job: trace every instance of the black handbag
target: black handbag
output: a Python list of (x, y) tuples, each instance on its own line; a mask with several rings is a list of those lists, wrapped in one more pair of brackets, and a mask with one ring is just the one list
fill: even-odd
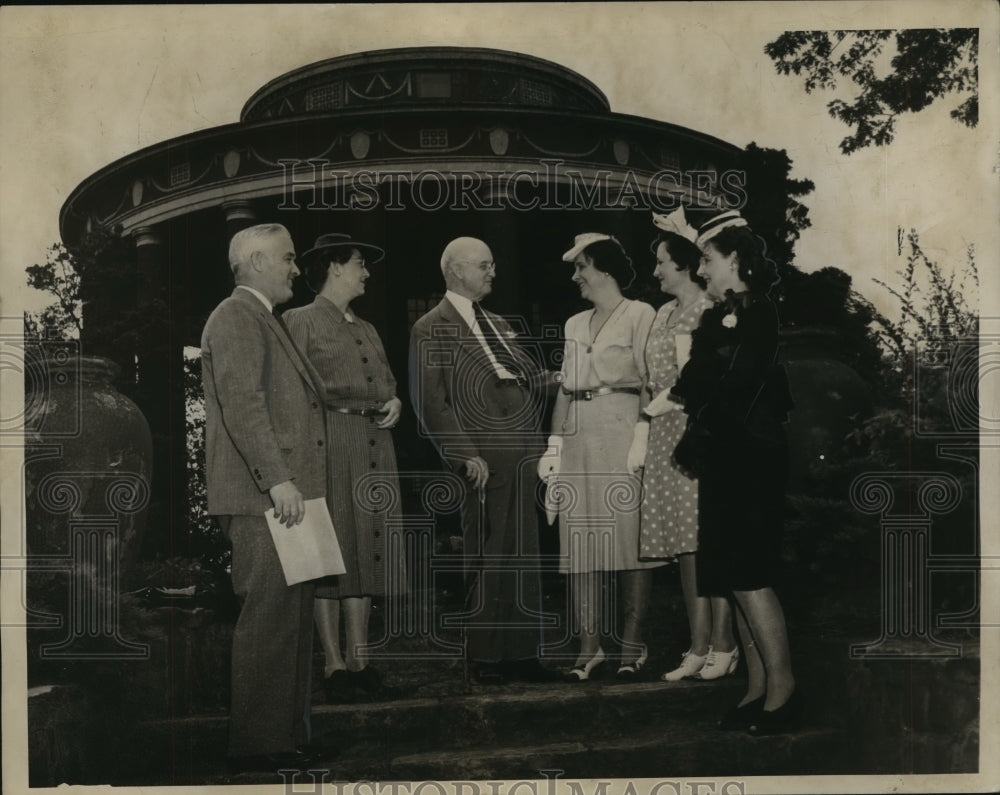
[(698, 479), (706, 470), (711, 457), (711, 450), (715, 442), (714, 437), (710, 430), (696, 420), (690, 418), (673, 452), (673, 460), (676, 466), (689, 476)]

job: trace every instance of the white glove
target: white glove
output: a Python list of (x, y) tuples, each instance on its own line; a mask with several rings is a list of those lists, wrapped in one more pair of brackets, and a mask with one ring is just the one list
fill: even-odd
[(546, 482), (551, 478), (559, 474), (561, 470), (561, 445), (562, 441), (561, 436), (555, 435), (550, 435), (548, 439), (548, 446), (546, 451), (539, 460), (538, 465), (538, 474), (541, 479)]
[(656, 417), (681, 408), (681, 404), (669, 399), (669, 390), (664, 390), (654, 397), (650, 402), (643, 410), (643, 413), (650, 417)]
[(644, 465), (647, 452), (649, 429), (649, 423), (644, 421), (638, 421), (634, 427), (633, 438), (628, 452), (626, 465), (629, 472), (635, 475)]

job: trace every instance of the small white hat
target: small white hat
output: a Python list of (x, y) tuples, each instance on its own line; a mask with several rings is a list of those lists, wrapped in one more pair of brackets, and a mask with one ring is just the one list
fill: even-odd
[(698, 235), (695, 241), (696, 245), (700, 248), (709, 240), (725, 228), (734, 227), (744, 227), (748, 225), (747, 221), (735, 210), (732, 210), (723, 212), (701, 225), (698, 230)]
[(562, 260), (566, 262), (572, 262), (586, 247), (595, 242), (603, 240), (612, 240), (615, 239), (606, 234), (590, 232), (575, 236), (573, 247), (562, 255)]
[(661, 214), (653, 213), (653, 224), (659, 229), (682, 236), (692, 242), (697, 238), (698, 232), (687, 223), (683, 205), (681, 205), (669, 214)]

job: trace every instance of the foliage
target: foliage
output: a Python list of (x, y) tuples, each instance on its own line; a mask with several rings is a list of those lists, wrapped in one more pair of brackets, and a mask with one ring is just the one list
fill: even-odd
[(135, 249), (119, 228), (109, 229), (99, 228), (72, 245), (54, 244), (48, 251), (46, 262), (26, 268), (28, 285), (53, 296), (54, 302), (39, 312), (25, 313), (25, 336), (29, 338), (68, 339), (79, 337), (83, 354), (108, 357), (123, 368), (124, 384), (133, 364), (132, 354), (139, 340), (164, 340), (159, 319), (164, 313), (150, 310), (160, 308), (158, 304), (140, 309), (136, 307), (136, 282)]
[(831, 352), (861, 375), (867, 383), (878, 390), (882, 387), (883, 353), (878, 337), (873, 330), (874, 310), (870, 303), (854, 290), (851, 276), (839, 268), (825, 267), (807, 274), (794, 268), (786, 269), (781, 282), (772, 292), (778, 304), (783, 327), (791, 328), (810, 328), (821, 327), (837, 331), (836, 350)]
[[(915, 510), (917, 484), (930, 473), (942, 473), (956, 479), (961, 500), (953, 510), (932, 516), (931, 555), (970, 556), (977, 549), (979, 476), (978, 461), (978, 312), (968, 286), (979, 284), (973, 251), (966, 251), (966, 264), (950, 276), (922, 250), (916, 231), (899, 235), (900, 254), (907, 247), (906, 265), (900, 272), (902, 286), (897, 289), (880, 282), (898, 302), (897, 319), (888, 318), (858, 296), (853, 299), (871, 318), (871, 331), (883, 352), (877, 410), (847, 435), (842, 446), (811, 468), (811, 492), (793, 503), (794, 515), (787, 524), (791, 541), (790, 553), (805, 590), (816, 585), (863, 587), (881, 574), (878, 517), (863, 517), (845, 499), (856, 477), (865, 474), (886, 475), (912, 494), (909, 505), (901, 495), (899, 510)], [(977, 604), (976, 576), (956, 569), (934, 579), (931, 609), (961, 612)], [(976, 377), (956, 378), (958, 372), (974, 373)]]
[[(899, 229), (899, 250), (901, 254), (905, 239), (908, 250), (905, 267), (899, 272), (903, 285), (898, 290), (876, 279), (899, 303), (899, 320), (892, 320), (858, 297), (872, 317), (872, 328), (885, 352), (884, 373), (883, 408), (863, 423), (847, 440), (850, 448), (886, 469), (938, 468), (935, 433), (956, 429), (976, 435), (978, 411), (978, 377), (956, 382), (955, 373), (964, 368), (978, 368), (979, 312), (969, 295), (976, 295), (979, 282), (973, 249), (967, 248), (965, 268), (957, 268), (947, 277), (939, 264), (929, 259), (921, 246), (917, 232), (911, 229), (906, 235)], [(964, 428), (956, 407), (970, 410), (972, 418)]]
[[(947, 94), (958, 94), (963, 100), (950, 112), (953, 119), (973, 128), (978, 124), (978, 30), (974, 28), (943, 29), (788, 31), (766, 45), (764, 51), (772, 59), (779, 74), (805, 76), (805, 91), (837, 89), (839, 78), (847, 78), (860, 89), (851, 102), (836, 98), (828, 104), (829, 114), (855, 130), (839, 143), (845, 155), (870, 145), (886, 145), (894, 139), (896, 121), (902, 113), (918, 113)], [(889, 64), (890, 71), (883, 76), (878, 74), (884, 48), (894, 34), (896, 51)]]
[(194, 558), (204, 561), (211, 570), (220, 573), (227, 571), (230, 560), (230, 546), (227, 540), (208, 513), (205, 474), (205, 424), (204, 401), (200, 358), (184, 359), (184, 379), (186, 418), (188, 545), (187, 554)]
[(790, 178), (793, 162), (784, 150), (759, 147), (752, 141), (738, 156), (736, 168), (743, 171), (748, 199), (741, 212), (753, 229), (765, 239), (769, 257), (776, 262), (782, 275), (792, 264), (794, 257), (794, 246), (802, 231), (811, 225), (808, 208), (798, 200), (814, 191), (814, 183), (807, 179), (799, 180)]
[(80, 298), (80, 276), (71, 253), (63, 244), (57, 243), (48, 248), (46, 263), (30, 265), (26, 270), (28, 286), (53, 296), (55, 300), (39, 312), (24, 312), (25, 336), (34, 339), (68, 339), (79, 338), (82, 330), (82, 308)]
[[(934, 358), (941, 353), (941, 345), (948, 345), (951, 340), (974, 338), (978, 336), (979, 323), (978, 308), (971, 306), (967, 297), (972, 289), (972, 295), (978, 294), (979, 278), (972, 245), (966, 249), (966, 268), (955, 269), (947, 277), (940, 265), (930, 260), (920, 245), (918, 233), (912, 229), (904, 236), (909, 250), (906, 267), (896, 273), (903, 278), (903, 286), (899, 291), (880, 280), (874, 280), (899, 301), (901, 319), (895, 323), (876, 311), (875, 316), (881, 340), (888, 350), (901, 358), (921, 345), (922, 356)], [(902, 253), (904, 237), (903, 229), (897, 231), (898, 253)], [(922, 286), (921, 275), (926, 280)]]
[(799, 200), (815, 190), (812, 180), (791, 178), (793, 163), (785, 150), (766, 148), (751, 142), (738, 157), (737, 166), (746, 176), (747, 203), (740, 211), (750, 225), (765, 241), (768, 257), (776, 263), (781, 280), (771, 293), (780, 308), (782, 324), (788, 327), (823, 326), (839, 331), (842, 357), (868, 381), (876, 379), (881, 368), (881, 357), (877, 340), (869, 327), (873, 319), (870, 306), (853, 290), (851, 276), (838, 268), (826, 267), (808, 274), (795, 266), (795, 244), (803, 230), (811, 226), (808, 207)]
[(878, 534), (878, 519), (858, 513), (846, 500), (820, 496), (795, 495), (788, 498), (783, 557), (799, 594), (823, 593), (829, 598), (832, 593), (861, 588), (868, 592), (877, 591), (879, 568), (879, 555)]

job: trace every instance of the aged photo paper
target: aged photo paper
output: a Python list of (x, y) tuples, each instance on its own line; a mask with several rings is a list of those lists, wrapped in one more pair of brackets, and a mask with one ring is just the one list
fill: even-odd
[[(999, 790), (1000, 547), (997, 484), (1000, 480), (1000, 106), (1000, 10), (989, 0), (796, 1), (692, 2), (0, 7), (0, 405), (3, 790), (12, 794), (70, 785), (73, 791), (108, 784), (129, 792), (253, 786), (267, 792), (335, 792), (350, 795), (580, 795), (622, 793), (981, 792)], [(226, 689), (203, 670), (226, 671), (231, 633), (205, 624), (204, 575), (130, 585), (130, 598), (169, 627), (120, 635), (116, 614), (87, 617), (65, 589), (66, 616), (25, 610), (29, 568), (66, 587), (67, 554), (32, 552), (31, 519), (40, 486), (26, 462), (32, 419), (60, 372), (29, 366), (26, 350), (55, 350), (55, 337), (25, 344), (21, 321), (53, 303), (55, 294), (29, 287), (29, 267), (44, 263), (64, 235), (81, 237), (103, 219), (125, 217), (130, 274), (105, 271), (93, 305), (149, 287), (142, 279), (175, 279), (166, 325), (135, 333), (184, 343), (152, 360), (139, 342), (130, 378), (184, 395), (184, 355), (196, 363), (200, 324), (230, 288), (224, 245), (241, 221), (289, 223), (299, 254), (346, 219), (385, 248), (360, 311), (382, 335), (405, 408), (394, 437), (401, 461), (437, 468), (406, 399), (406, 337), (414, 321), (442, 297), (437, 258), (448, 239), (477, 229), (497, 253), (497, 283), (488, 308), (515, 321), (557, 370), (563, 322), (585, 306), (560, 254), (608, 218), (644, 280), (651, 281), (653, 225), (649, 174), (684, 171), (684, 196), (720, 194), (712, 151), (736, 153), (752, 146), (788, 155), (788, 180), (811, 182), (796, 198), (809, 212), (794, 237), (792, 266), (807, 275), (834, 267), (849, 277), (860, 307), (916, 334), (915, 342), (883, 349), (902, 371), (912, 353), (909, 408), (868, 380), (873, 399), (837, 433), (867, 447), (834, 473), (818, 452), (792, 478), (820, 473), (788, 522), (796, 586), (783, 593), (796, 673), (820, 722), (779, 740), (718, 740), (709, 729), (715, 712), (740, 698), (743, 667), (722, 686), (686, 683), (674, 723), (661, 679), (685, 650), (687, 626), (675, 565), (658, 572), (646, 634), (653, 656), (642, 684), (604, 683), (560, 697), (561, 682), (501, 692), (464, 684), (461, 657), (406, 659), (413, 632), (376, 664), (417, 695), (371, 712), (386, 726), (367, 735), (415, 781), (392, 784), (382, 770), (316, 778), (256, 779), (225, 774), (225, 753), (196, 748), (201, 736), (224, 737)], [(852, 127), (830, 113), (831, 102), (852, 102), (861, 84), (840, 73), (806, 90), (807, 74), (780, 74), (764, 47), (793, 31), (888, 31), (874, 70), (917, 73), (919, 62), (891, 63), (896, 32), (974, 30), (975, 125), (951, 113), (970, 95), (953, 81), (899, 112), (888, 140), (844, 148)], [(468, 47), (470, 68), (497, 57), (497, 103), (514, 102), (501, 88), (513, 73), (526, 111), (509, 123), (443, 122), (464, 78), (442, 61), (411, 79), (390, 68), (332, 87), (306, 68), (335, 57), (422, 47), (416, 58)], [(431, 180), (397, 182), (410, 216), (363, 204), (392, 157), (374, 163), (375, 183), (353, 183), (363, 203), (335, 207), (347, 168), (378, 160), (390, 145), (480, 193), (442, 198)], [(44, 496), (81, 538), (99, 539), (140, 493), (156, 510), (187, 517), (188, 494), (153, 491), (138, 482), (107, 495), (108, 515), (73, 514), (71, 488)], [(126, 751), (127, 781), (118, 777), (114, 753), (77, 728), (118, 701), (131, 703), (129, 721), (157, 717), (148, 749)], [(555, 180), (578, 197), (551, 214), (522, 212), (520, 228), (477, 203), (525, 201), (552, 170), (580, 168)], [(94, 664), (87, 650), (109, 637), (126, 661), (120, 681), (103, 674), (78, 687), (55, 686)], [(183, 411), (153, 419), (151, 459), (185, 471), (184, 455), (165, 455), (166, 439), (186, 451)], [(31, 632), (90, 621), (75, 637), (80, 653), (33, 660)], [(159, 574), (196, 557), (177, 539), (135, 565)], [(544, 116), (553, 100), (547, 76), (582, 103), (579, 115)], [(167, 654), (161, 631), (184, 635), (159, 681), (144, 649)], [(590, 189), (606, 167), (618, 202), (604, 214)], [(385, 100), (385, 112), (336, 128), (338, 108), (349, 116), (374, 99)], [(318, 199), (296, 156), (332, 170)], [(116, 330), (146, 320), (124, 303), (101, 320)], [(101, 433), (109, 439), (141, 419), (132, 403)], [(145, 716), (128, 689), (163, 681)], [(555, 767), (524, 774), (534, 747), (547, 749)], [(272, 218), (253, 215), (279, 203), (271, 189), (284, 175), (289, 192)], [(934, 324), (979, 317), (965, 338)], [(920, 315), (938, 296), (960, 299), (940, 316)], [(179, 629), (163, 617), (180, 604), (193, 605)], [(429, 100), (407, 118), (401, 91)], [(795, 394), (796, 412), (818, 411), (805, 390)], [(325, 712), (324, 723), (352, 720), (348, 706)], [(330, 113), (329, 148), (323, 130), (305, 117)], [(542, 523), (543, 546), (553, 553), (559, 534)], [(81, 548), (75, 561), (118, 569)], [(469, 762), (462, 749), (481, 746), (486, 762)], [(878, 457), (889, 448), (910, 451), (897, 460)], [(565, 617), (561, 595), (544, 608)], [(884, 721), (899, 733), (870, 737)], [(742, 181), (727, 183), (740, 208)], [(124, 330), (107, 344), (135, 344)], [(144, 205), (162, 208), (139, 224)], [(564, 587), (553, 569), (545, 588)], [(798, 318), (825, 309), (797, 306)], [(438, 731), (441, 747), (420, 745)], [(662, 758), (662, 773), (642, 752)]]

